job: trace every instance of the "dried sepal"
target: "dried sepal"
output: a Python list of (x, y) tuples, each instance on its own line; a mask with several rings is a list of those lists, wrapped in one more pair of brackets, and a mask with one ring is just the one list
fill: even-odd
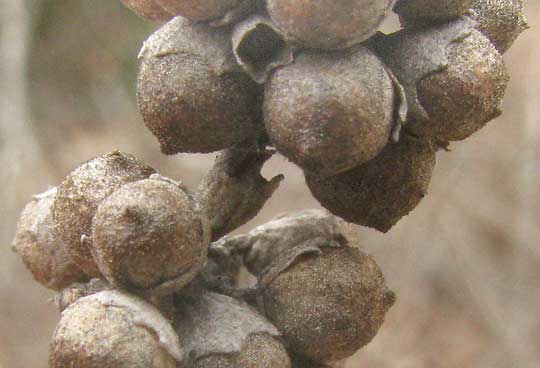
[(152, 305), (139, 298), (113, 290), (107, 290), (79, 299), (62, 312), (62, 317), (54, 333), (50, 354), (50, 368), (66, 368), (70, 367), (87, 368), (176, 368), (176, 362), (184, 358), (184, 350), (169, 321), (162, 316)]
[(70, 256), (85, 273), (93, 277), (101, 277), (100, 272), (91, 254), (91, 235), (92, 220), (99, 204), (114, 191), (124, 184), (146, 178), (155, 172), (152, 168), (144, 164), (132, 156), (117, 151), (94, 158), (81, 165), (68, 175), (58, 188), (54, 201), (52, 212), (56, 232), (65, 244)]
[(276, 70), (266, 84), (263, 110), (265, 123), (271, 141), (280, 153), (305, 170), (327, 176), (348, 170), (375, 157), (387, 143), (395, 126), (396, 98), (392, 81), (381, 61), (367, 48), (362, 45), (349, 49), (332, 52), (312, 51), (307, 50), (297, 55), (294, 63)]
[(522, 0), (474, 0), (468, 15), (477, 22), (477, 28), (490, 40), (500, 53), (505, 53), (511, 47), (513, 43), (522, 32), (529, 28), (524, 12)]
[(283, 175), (278, 175), (268, 181), (261, 174), (261, 170), (265, 162), (272, 156), (273, 152), (247, 145), (241, 145), (224, 151), (218, 156), (213, 167), (201, 184), (196, 194), (196, 199), (208, 218), (212, 229), (212, 239), (216, 240), (246, 223), (258, 214), (266, 202), (276, 190), (283, 179)]
[(258, 83), (264, 83), (268, 77), (271, 71), (280, 66), (291, 64), (294, 60), (294, 49), (290, 43), (286, 42), (278, 30), (268, 17), (258, 15), (254, 15), (236, 25), (233, 31), (232, 36), (233, 49), (236, 60), (251, 77)]
[(287, 40), (309, 48), (317, 48), (330, 49), (345, 48), (366, 40), (376, 32), (394, 4), (396, 0), (349, 0), (336, 2), (331, 0), (314, 1), (306, 0), (268, 0), (266, 4), (269, 15), (284, 35)]
[(13, 241), (12, 248), (20, 256), (28, 270), (32, 273), (34, 279), (47, 288), (59, 290), (75, 282), (84, 280), (88, 278), (71, 258), (66, 249), (65, 245), (54, 231), (54, 222), (52, 216), (52, 207), (57, 190), (55, 187), (43, 193), (34, 197), (32, 201), (25, 206), (18, 221), (16, 234)]
[(418, 136), (424, 136), (442, 142), (462, 140), (479, 130), (489, 121), (500, 114), (499, 108), (508, 80), (508, 75), (501, 56), (485, 37), (474, 28), (474, 22), (467, 18), (462, 18), (453, 22), (421, 29), (404, 30), (391, 35), (378, 37), (372, 44), (385, 63), (394, 73), (404, 87), (409, 105), (409, 111), (406, 129)]
[(156, 21), (165, 21), (170, 19), (174, 16), (158, 4), (156, 0), (121, 0), (123, 4), (129, 8), (136, 14), (141, 17)]
[(103, 275), (115, 286), (156, 296), (169, 294), (180, 289), (189, 283), (202, 268), (206, 260), (207, 251), (210, 240), (210, 229), (206, 218), (189, 192), (177, 183), (157, 175), (152, 175), (150, 178), (126, 184), (115, 191), (99, 205), (93, 220), (92, 232), (93, 236), (93, 256)]
[(81, 298), (99, 293), (100, 291), (113, 290), (113, 285), (102, 279), (92, 279), (87, 282), (80, 282), (74, 283), (65, 288), (60, 291), (53, 297), (53, 301), (58, 310), (61, 312)]
[(422, 25), (427, 23), (442, 22), (457, 18), (465, 14), (468, 10), (473, 1), (474, 0), (398, 0), (393, 10), (399, 15), (401, 20), (407, 27), (417, 25)]
[(212, 21), (220, 25), (225, 25), (238, 18), (237, 13), (244, 14), (246, 10), (253, 6), (254, 0), (155, 0), (159, 5), (172, 14), (181, 16), (194, 21)]
[(260, 131), (260, 95), (257, 85), (244, 73), (234, 60), (229, 33), (211, 28), (204, 24), (197, 24), (180, 17), (176, 17), (152, 35), (145, 43), (139, 55), (140, 63), (137, 91), (138, 106), (146, 125), (159, 141), (163, 153), (170, 154), (181, 152), (197, 152), (206, 153), (224, 149), (258, 135)]
[(331, 177), (323, 178), (307, 173), (306, 181), (314, 197), (329, 211), (349, 222), (374, 228), (382, 232), (387, 232), (404, 216), (410, 213), (420, 202), (427, 192), (435, 164), (435, 148), (432, 143), (403, 134), (398, 143), (391, 143), (374, 159), (347, 172)]
[(290, 368), (290, 361), (287, 353), (279, 339), (279, 331), (251, 307), (245, 303), (226, 296), (210, 292), (203, 292), (199, 295), (189, 298), (185, 298), (177, 300), (178, 308), (174, 324), (175, 329), (179, 336), (185, 350), (187, 359), (181, 362), (188, 366), (212, 368), (267, 368)]

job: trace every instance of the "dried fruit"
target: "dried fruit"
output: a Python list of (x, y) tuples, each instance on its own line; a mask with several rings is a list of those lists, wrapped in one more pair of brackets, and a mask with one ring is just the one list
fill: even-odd
[(520, 0), (474, 0), (469, 14), (477, 23), (477, 28), (490, 40), (500, 53), (506, 52), (521, 33), (529, 27), (525, 18), (522, 1)]
[(409, 106), (409, 114), (405, 129), (418, 136), (424, 136), (443, 142), (462, 140), (479, 130), (488, 122), (500, 114), (499, 107), (503, 97), (509, 77), (501, 56), (485, 36), (473, 28), (473, 23), (465, 18), (445, 24), (427, 28), (401, 31), (386, 37), (380, 37), (375, 44), (377, 51), (388, 66), (395, 74), (404, 87)]
[(153, 306), (139, 298), (116, 291), (103, 291), (96, 294), (81, 298), (64, 310), (60, 321), (54, 333), (50, 354), (50, 368), (149, 368), (176, 368), (176, 360), (182, 359), (184, 354), (178, 338), (169, 322)]
[(187, 359), (182, 362), (187, 366), (199, 368), (290, 368), (290, 360), (286, 351), (279, 339), (279, 331), (247, 304), (227, 296), (209, 292), (202, 292), (202, 294), (192, 297), (178, 300), (178, 310), (174, 325), (185, 350)]
[(400, 17), (402, 21), (408, 25), (418, 23), (444, 21), (456, 18), (466, 13), (473, 1), (474, 0), (398, 0), (397, 4), (395, 5), (394, 10)]
[(231, 16), (230, 14), (245, 6), (245, 3), (248, 3), (252, 0), (154, 0), (169, 12), (175, 15), (180, 15), (188, 19), (195, 21), (203, 21), (214, 20)]
[(228, 33), (211, 28), (203, 24), (195, 24), (178, 16), (156, 32), (146, 41), (140, 54), (141, 63), (139, 71), (137, 93), (138, 106), (146, 125), (159, 140), (162, 152), (166, 154), (174, 154), (180, 152), (211, 152), (227, 148), (257, 135), (260, 129), (260, 96), (256, 85), (241, 69), (235, 62)]
[(347, 47), (365, 40), (375, 33), (393, 6), (395, 0), (342, 0), (338, 1), (324, 0), (319, 1), (301, 0), (267, 0), (267, 9), (270, 16), (288, 40), (306, 47), (331, 49)]
[(314, 197), (329, 211), (349, 222), (374, 228), (385, 233), (402, 218), (415, 208), (426, 194), (432, 175), (435, 164), (435, 149), (431, 143), (402, 134), (401, 140), (397, 143), (391, 143), (374, 159), (356, 168), (333, 177), (323, 178), (306, 173), (306, 181)]
[(207, 251), (210, 240), (210, 230), (206, 219), (189, 193), (177, 183), (153, 174), (149, 179), (126, 184), (119, 188), (100, 204), (93, 219), (92, 232), (94, 258), (102, 273), (114, 286), (132, 290), (150, 292), (154, 295), (168, 294), (180, 289), (190, 282), (202, 268), (206, 260)]
[[(372, 340), (382, 323), (386, 312), (393, 303), (394, 295), (387, 288), (382, 274), (374, 260), (359, 250), (348, 245), (345, 237), (340, 231), (340, 221), (323, 212), (302, 212), (296, 215), (284, 216), (268, 223), (247, 235), (251, 248), (246, 257), (248, 267), (258, 276), (258, 290), (257, 303), (260, 310), (280, 331), (290, 350), (308, 360), (324, 362), (347, 358)], [(285, 234), (294, 234), (295, 230), (303, 235), (289, 238)], [(309, 226), (309, 219), (318, 217), (318, 221)], [(275, 236), (280, 232), (284, 233), (281, 237)], [(319, 234), (320, 223), (324, 225)]]
[(53, 188), (45, 193), (35, 196), (32, 201), (25, 206), (18, 223), (17, 230), (12, 246), (14, 251), (20, 255), (26, 267), (30, 270), (36, 281), (48, 288), (59, 290), (75, 282), (85, 280), (87, 277), (73, 261), (67, 252), (64, 243), (55, 235), (51, 209), (57, 189)]
[(155, 172), (152, 168), (142, 163), (132, 156), (115, 151), (97, 157), (83, 164), (69, 174), (59, 187), (53, 204), (52, 213), (56, 232), (65, 244), (69, 254), (81, 269), (88, 275), (94, 277), (100, 277), (100, 272), (91, 254), (90, 245), (92, 220), (99, 204), (110, 194), (124, 184), (146, 178)]
[(145, 18), (158, 21), (163, 21), (171, 19), (174, 16), (162, 7), (154, 0), (121, 0), (123, 4), (130, 8), (131, 10), (139, 16)]
[(280, 153), (304, 169), (326, 176), (342, 172), (369, 160), (378, 154), (387, 143), (394, 127), (395, 95), (393, 84), (381, 61), (366, 47), (359, 46), (351, 49), (333, 52), (305, 51), (298, 55), (294, 63), (279, 69), (272, 75), (266, 86), (264, 104), (264, 118), (269, 137)]

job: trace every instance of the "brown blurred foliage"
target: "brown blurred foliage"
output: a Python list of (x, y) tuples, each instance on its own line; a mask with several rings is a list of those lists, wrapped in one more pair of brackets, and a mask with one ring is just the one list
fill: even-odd
[[(540, 57), (540, 4), (528, 1), (525, 5), (532, 29), (526, 32), (505, 57), (512, 77), (505, 102), (503, 116), (465, 142), (453, 144), (451, 152), (439, 154), (435, 176), (429, 195), (417, 209), (386, 235), (358, 227), (358, 242), (376, 257), (398, 299), (379, 335), (348, 364), (348, 368), (464, 368), (536, 368), (540, 366), (540, 188), (540, 72), (535, 65)], [(59, 316), (50, 301), (52, 293), (39, 286), (9, 247), (19, 212), (32, 195), (60, 182), (73, 167), (94, 156), (117, 148), (134, 154), (168, 175), (194, 188), (211, 165), (214, 155), (193, 155), (161, 156), (157, 142), (144, 127), (134, 105), (134, 83), (136, 75), (136, 56), (142, 40), (158, 25), (138, 19), (114, 0), (71, 1), (35, 0), (0, 0), (0, 92), (0, 166), (2, 220), (0, 230), (2, 248), (0, 266), (0, 368), (47, 368), (48, 343)], [(299, 170), (279, 157), (274, 157), (264, 170), (267, 176), (284, 173), (287, 179), (260, 215), (248, 228), (261, 223), (281, 212), (318, 206), (306, 187)]]

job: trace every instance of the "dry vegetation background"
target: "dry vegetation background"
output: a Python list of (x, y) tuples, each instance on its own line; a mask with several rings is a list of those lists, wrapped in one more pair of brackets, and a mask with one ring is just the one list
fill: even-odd
[[(526, 0), (527, 15), (533, 28), (523, 35), (506, 57), (512, 77), (504, 107), (504, 115), (466, 142), (455, 144), (451, 153), (439, 153), (436, 173), (429, 195), (416, 211), (385, 236), (359, 227), (360, 242), (377, 258), (399, 299), (377, 338), (351, 361), (347, 368), (539, 368), (540, 363), (540, 72), (538, 65), (540, 58), (540, 3)], [(158, 25), (138, 19), (114, 0), (0, 0), (0, 245), (0, 368), (47, 368), (48, 341), (59, 316), (49, 299), (53, 294), (35, 283), (18, 258), (10, 252), (10, 244), (19, 212), (31, 195), (59, 182), (76, 165), (94, 156), (117, 148), (134, 154), (158, 168), (163, 173), (194, 187), (211, 164), (213, 156), (191, 155), (162, 157), (156, 142), (143, 125), (134, 105), (134, 82), (136, 74), (136, 56), (141, 40)], [(277, 156), (264, 168), (268, 176), (281, 172), (286, 175), (286, 181), (258, 218), (246, 226), (259, 224), (281, 212), (318, 206), (305, 185), (299, 170)]]

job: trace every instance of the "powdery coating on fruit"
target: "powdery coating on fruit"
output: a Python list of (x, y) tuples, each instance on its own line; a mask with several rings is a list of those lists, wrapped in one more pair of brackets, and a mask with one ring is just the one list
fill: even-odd
[[(272, 339), (279, 336), (278, 330), (256, 311), (245, 303), (230, 297), (210, 292), (204, 292), (201, 296), (184, 300), (178, 307), (174, 324), (175, 329), (179, 336), (189, 361), (184, 361), (185, 365), (192, 364), (205, 357), (215, 356), (215, 364), (219, 368), (218, 361), (225, 361), (224, 356), (233, 357), (233, 362), (239, 359), (247, 365), (241, 367), (252, 368), (267, 367), (265, 360), (272, 362), (284, 362), (288, 364), (272, 366), (276, 368), (289, 367), (290, 363), (283, 347), (275, 348), (275, 344)], [(272, 345), (254, 347), (250, 344), (257, 345), (257, 340), (250, 342), (254, 335), (262, 335), (261, 339), (272, 338), (268, 341)]]
[(195, 21), (205, 21), (223, 17), (223, 16), (239, 7), (242, 3), (250, 0), (157, 0), (155, 1), (172, 14), (176, 15), (180, 15), (188, 19)]
[(418, 96), (429, 116), (429, 121), (412, 120), (406, 125), (407, 129), (417, 135), (433, 137), (441, 141), (450, 141), (463, 140), (479, 130), (496, 117), (500, 115), (500, 106), (504, 96), (509, 77), (502, 57), (488, 39), (479, 32), (474, 30), (465, 40), (452, 43), (448, 46), (448, 53), (449, 63), (446, 69), (424, 77), (418, 84)]
[(60, 321), (54, 333), (50, 354), (50, 368), (66, 368), (70, 367), (87, 368), (176, 368), (176, 359), (183, 359), (183, 352), (177, 336), (169, 323), (153, 306), (138, 298), (115, 291), (104, 291), (97, 294), (82, 298), (64, 310)]
[(396, 0), (322, 0), (318, 1), (306, 0), (267, 0), (267, 9), (270, 16), (287, 39), (306, 47), (330, 49), (347, 47), (365, 40), (374, 34), (384, 20), (394, 4)]
[(34, 279), (47, 288), (59, 290), (75, 282), (88, 278), (73, 261), (67, 252), (64, 243), (55, 235), (51, 209), (57, 189), (54, 188), (36, 197), (25, 206), (17, 225), (17, 229), (12, 248), (22, 259), (27, 269), (31, 271)]
[(349, 222), (374, 228), (382, 232), (386, 232), (402, 218), (412, 211), (426, 194), (432, 175), (435, 164), (435, 150), (432, 144), (407, 136), (403, 135), (399, 143), (391, 143), (383, 150), (381, 154), (371, 161), (345, 173), (330, 178), (321, 178), (306, 173), (306, 182), (314, 197), (329, 211)]
[(329, 52), (305, 51), (298, 55), (294, 63), (278, 70), (273, 74), (266, 85), (264, 104), (264, 118), (267, 130), (271, 140), (279, 152), (305, 170), (327, 176), (342, 172), (369, 160), (378, 154), (387, 143), (394, 125), (394, 91), (392, 82), (380, 60), (367, 47), (360, 46), (345, 51)]
[(506, 52), (521, 33), (529, 27), (525, 18), (523, 7), (521, 0), (474, 0), (469, 13), (470, 17), (477, 22), (477, 28), (490, 40), (500, 53)]
[(466, 13), (473, 1), (474, 0), (399, 0), (393, 10), (399, 15), (401, 19), (407, 23), (423, 22), (427, 20), (440, 21), (450, 20), (451, 19), (456, 18)]
[(193, 279), (205, 262), (209, 241), (209, 229), (192, 197), (181, 187), (171, 182), (153, 176), (148, 179), (126, 184), (114, 192), (100, 204), (94, 218), (92, 228), (94, 257), (103, 275), (115, 286), (134, 290), (155, 288), (166, 282), (183, 277), (182, 282), (176, 285), (179, 289)]
[(271, 71), (280, 66), (288, 65), (294, 61), (294, 50), (290, 43), (286, 42), (275, 26), (268, 17), (256, 14), (237, 24), (234, 28), (232, 35), (232, 39), (233, 49), (236, 60), (255, 82), (260, 83), (264, 83), (267, 79)]
[(274, 279), (262, 292), (260, 309), (278, 329), (291, 350), (310, 359), (323, 362), (347, 358), (372, 340), (382, 323), (386, 312), (393, 302), (391, 294), (386, 287), (382, 273), (373, 259), (356, 249), (346, 246), (339, 248), (324, 248), (322, 255), (305, 255)]
[(346, 225), (342, 220), (325, 210), (314, 209), (316, 210), (306, 210), (290, 214), (280, 216), (254, 229), (247, 234), (236, 237), (237, 241), (241, 241), (245, 243), (244, 247), (249, 247), (249, 251), (245, 257), (245, 265), (251, 273), (257, 276), (261, 276), (274, 262), (277, 259), (289, 249), (313, 239), (324, 239), (328, 241), (334, 240), (343, 234)]
[(162, 153), (173, 154), (180, 152), (197, 152), (206, 153), (224, 149), (256, 135), (260, 128), (260, 97), (255, 83), (245, 74), (240, 71), (240, 67), (235, 63), (229, 34), (221, 30), (216, 30), (202, 24), (195, 24), (180, 17), (176, 17), (155, 33), (145, 42), (140, 54), (141, 61), (138, 78), (137, 95), (138, 106), (146, 125), (160, 142)]
[(170, 19), (174, 16), (164, 9), (154, 0), (121, 0), (123, 4), (129, 8), (136, 14), (141, 17), (157, 21), (165, 21)]
[(91, 233), (92, 220), (99, 204), (115, 190), (127, 183), (147, 178), (155, 172), (152, 168), (144, 164), (132, 156), (115, 151), (97, 157), (81, 165), (71, 173), (67, 177), (60, 185), (54, 201), (52, 212), (56, 232), (64, 242), (71, 257), (86, 274), (93, 277), (100, 277), (100, 272), (92, 256), (90, 248), (91, 244), (89, 240)]

